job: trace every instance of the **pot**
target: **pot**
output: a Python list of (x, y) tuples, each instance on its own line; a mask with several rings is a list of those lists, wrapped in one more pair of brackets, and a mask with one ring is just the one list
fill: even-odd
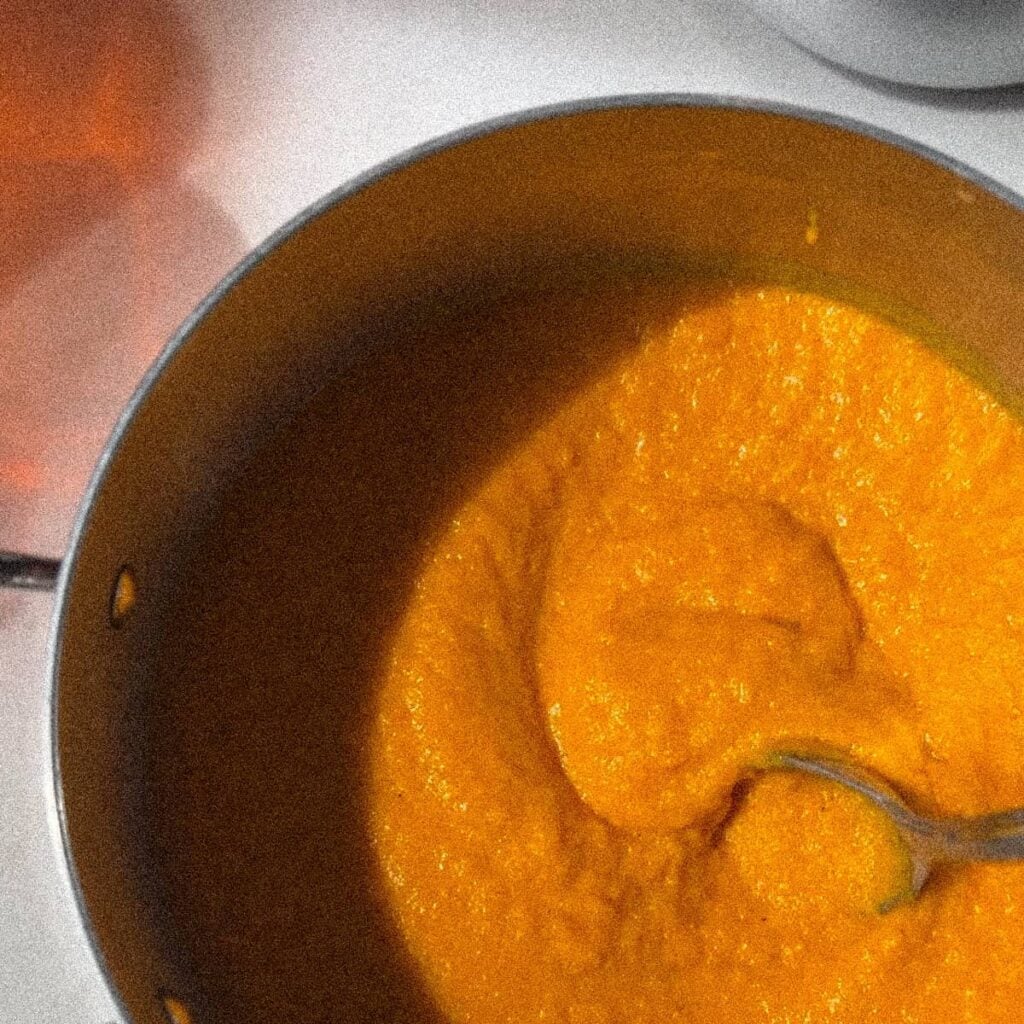
[(750, 0), (758, 15), (798, 44), (840, 66), (887, 81), (922, 87), (954, 89), (981, 89), (1020, 83), (1024, 78), (1024, 10), (1016, 0), (900, 0), (882, 5), (868, 0), (845, 0), (828, 8), (802, 0)]
[[(551, 367), (516, 364), (513, 350), (482, 361), (425, 341), (420, 326), (461, 316), (531, 282), (557, 286), (608, 264), (768, 274), (914, 309), (974, 372), (1012, 401), (1024, 385), (1024, 219), (1022, 199), (946, 158), (872, 128), (778, 105), (685, 95), (605, 99), (531, 111), (456, 133), (401, 156), (324, 198), (260, 246), (203, 302), (168, 345), (124, 412), (98, 464), (63, 564), (5, 555), (0, 570), (5, 584), (56, 588), (50, 669), (55, 806), (75, 891), (98, 961), (127, 1021), (145, 1024), (439, 1020), (376, 898), (376, 865), (363, 840), (360, 759), (374, 671), (430, 524), (545, 408), (533, 400)], [(497, 391), (524, 414), (514, 423), (487, 414)]]

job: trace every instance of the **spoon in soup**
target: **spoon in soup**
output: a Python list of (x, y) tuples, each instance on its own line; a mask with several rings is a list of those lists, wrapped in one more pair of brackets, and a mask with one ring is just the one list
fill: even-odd
[(971, 862), (996, 862), (1024, 860), (1024, 808), (969, 818), (933, 818), (916, 813), (888, 782), (867, 768), (834, 758), (776, 751), (759, 765), (764, 770), (801, 772), (836, 783), (860, 794), (880, 809), (890, 818), (906, 848), (910, 870), (904, 884), (878, 908), (886, 913), (917, 898), (934, 870), (938, 865)]

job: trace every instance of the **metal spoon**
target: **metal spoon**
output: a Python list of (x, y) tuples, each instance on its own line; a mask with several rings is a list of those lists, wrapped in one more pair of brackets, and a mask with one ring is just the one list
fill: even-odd
[(891, 819), (906, 847), (910, 863), (909, 879), (905, 885), (879, 908), (882, 914), (917, 898), (936, 866), (974, 861), (993, 862), (1024, 860), (1024, 808), (970, 818), (930, 818), (914, 812), (889, 783), (868, 769), (834, 758), (779, 752), (770, 755), (763, 763), (764, 769), (802, 772), (829, 780), (859, 793), (885, 812)]

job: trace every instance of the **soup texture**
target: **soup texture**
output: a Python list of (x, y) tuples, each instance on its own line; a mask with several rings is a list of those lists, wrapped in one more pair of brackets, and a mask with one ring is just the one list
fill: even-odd
[(495, 463), (433, 534), (384, 658), (370, 738), (369, 827), (391, 913), (433, 999), (450, 1020), (478, 1024), (753, 1024), (1017, 1022), (1024, 989), (1024, 866), (968, 864), (940, 872), (918, 900), (883, 915), (878, 908), (907, 885), (907, 857), (886, 819), (857, 795), (818, 779), (758, 770), (772, 750), (824, 750), (882, 772), (926, 813), (974, 814), (1024, 805), (1024, 431), (1006, 409), (918, 340), (881, 318), (831, 299), (783, 288), (706, 282), (681, 285), (605, 284), (577, 304), (551, 297), (508, 307), (494, 332), (586, 346), (613, 331), (619, 353)]

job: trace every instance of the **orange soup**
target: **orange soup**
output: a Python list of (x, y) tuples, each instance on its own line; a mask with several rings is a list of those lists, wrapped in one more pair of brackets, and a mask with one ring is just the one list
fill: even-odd
[(1024, 805), (1024, 430), (1004, 408), (929, 349), (887, 321), (832, 300), (781, 288), (702, 283), (683, 286), (602, 285), (582, 306), (548, 298), (508, 310), (501, 331), (589, 342), (600, 333), (632, 333), (628, 355), (600, 372), (494, 467), (431, 541), (383, 670), (371, 749), (371, 830), (390, 907), (428, 988), (450, 1019), (475, 1024), (752, 1024), (1017, 1022), (1024, 989), (1024, 865), (965, 865), (936, 876), (918, 900), (882, 915), (878, 908), (905, 881), (906, 856), (887, 821), (856, 794), (812, 778), (751, 771), (773, 749), (824, 745), (886, 775), (925, 812), (973, 814)]

